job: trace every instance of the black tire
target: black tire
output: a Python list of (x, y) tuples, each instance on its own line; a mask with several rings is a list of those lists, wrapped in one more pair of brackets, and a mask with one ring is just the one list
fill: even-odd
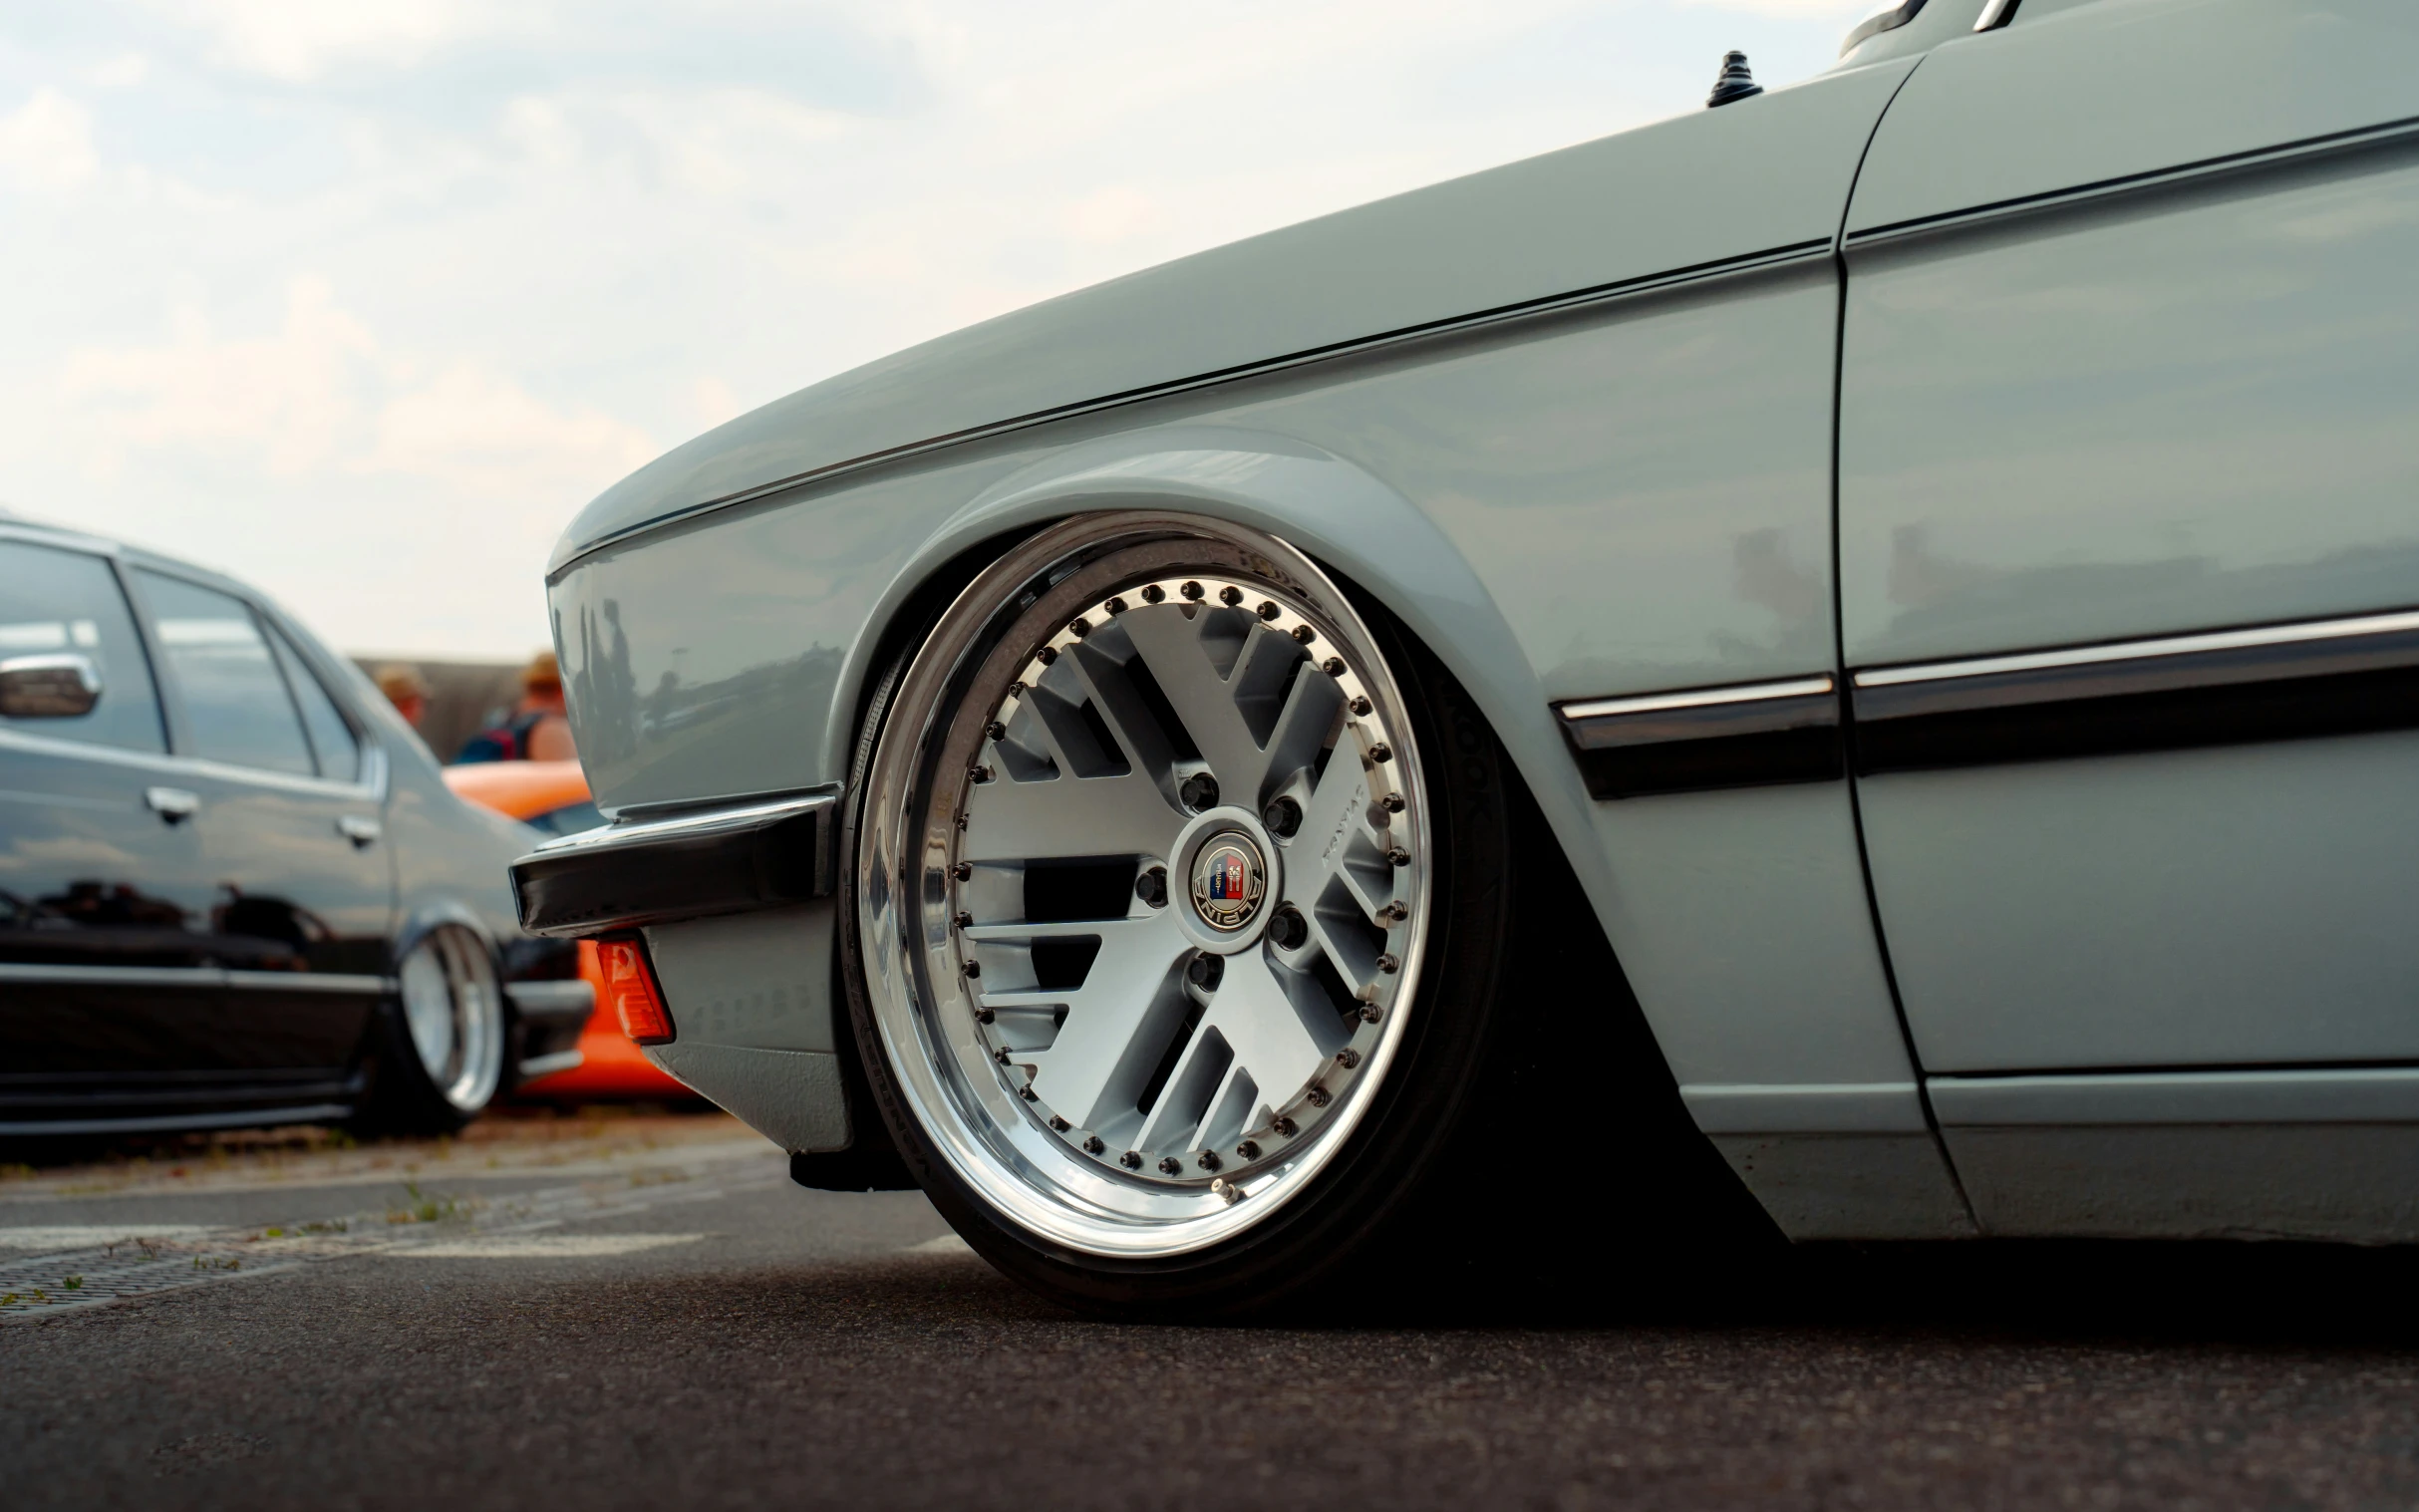
[[(1117, 1258), (1057, 1244), (1014, 1221), (959, 1175), (915, 1114), (886, 1051), (868, 986), (856, 878), (842, 887), (841, 960), (851, 1022), (870, 1093), (892, 1145), (946, 1219), (986, 1259), (1030, 1289), (1072, 1309), (1111, 1318), (1199, 1321), (1321, 1306), (1335, 1299), (1437, 1297), (1436, 1286), (1501, 1267), (1505, 1223), (1536, 1234), (1542, 1217), (1558, 1222), (1555, 1250), (1585, 1254), (1591, 1214), (1601, 1214), (1606, 1176), (1585, 1151), (1625, 1148), (1641, 1159), (1625, 1185), (1645, 1210), (1622, 1215), (1626, 1232), (1641, 1218), (1680, 1236), (1762, 1237), (1733, 1178), (1690, 1123), (1569, 869), (1474, 701), (1446, 670), (1381, 610), (1356, 598), (1356, 608), (1398, 675), (1411, 733), (1426, 756), (1432, 881), (1427, 961), (1393, 1064), (1344, 1143), (1300, 1194), (1236, 1237), (1180, 1255)], [(854, 863), (863, 823), (864, 774), (898, 678), (894, 670), (867, 712), (840, 852)], [(1587, 1076), (1574, 1075), (1575, 1039), (1586, 1040)], [(1607, 1086), (1605, 1051), (1622, 1069)]]

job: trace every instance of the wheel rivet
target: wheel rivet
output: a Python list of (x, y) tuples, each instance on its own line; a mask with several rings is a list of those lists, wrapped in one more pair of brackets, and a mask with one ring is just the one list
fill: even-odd
[(1014, 681), (1008, 687), (1007, 696), (1011, 698), (1021, 697), (1027, 690), (1027, 685), (1020, 681)]
[(1373, 1025), (1379, 1023), (1383, 1012), (1373, 1004), (1363, 1006), (1361, 1010), (1360, 1016), (1363, 1023)]
[(1046, 666), (1054, 664), (1058, 654), (1056, 647), (1045, 645), (1036, 654), (1036, 659)]
[(1186, 974), (1188, 981), (1205, 992), (1214, 992), (1222, 977), (1223, 959), (1215, 954), (1200, 953), (1187, 965)]
[(1237, 1145), (1236, 1150), (1238, 1157), (1248, 1161), (1258, 1159), (1261, 1153), (1261, 1149), (1257, 1142), (1246, 1138)]
[(1222, 1163), (1218, 1155), (1214, 1151), (1202, 1150), (1196, 1161), (1202, 1170), (1214, 1172), (1221, 1168)]
[(1381, 954), (1376, 961), (1377, 968), (1381, 973), (1392, 974), (1399, 970), (1399, 959), (1390, 954)]
[(1374, 763), (1382, 764), (1390, 760), (1391, 756), (1390, 749), (1383, 744), (1374, 744), (1368, 750), (1368, 759)]
[(1203, 586), (1197, 581), (1187, 581), (1180, 586), (1179, 591), (1182, 597), (1188, 600), (1197, 601), (1203, 597), (1204, 593)]
[(1147, 604), (1157, 604), (1164, 601), (1166, 595), (1165, 590), (1156, 584), (1150, 584), (1140, 589), (1140, 595)]
[(978, 1006), (973, 1014), (978, 1024), (987, 1025), (993, 1024), (996, 1017), (995, 1013), (990, 1007)]
[(1125, 612), (1128, 606), (1123, 598), (1113, 596), (1104, 602), (1103, 609), (1105, 613), (1113, 616)]
[(1220, 794), (1219, 784), (1214, 776), (1207, 772), (1197, 772), (1186, 778), (1180, 786), (1179, 796), (1186, 806), (1197, 813), (1217, 805)]
[(1398, 846), (1389, 849), (1387, 853), (1387, 859), (1391, 865), (1398, 868), (1407, 866), (1410, 859), (1408, 851)]
[(1119, 1163), (1127, 1169), (1138, 1169), (1142, 1163), (1142, 1157), (1138, 1152), (1128, 1149), (1119, 1156)]
[(995, 720), (986, 729), (987, 738), (995, 742), (1006, 740), (1008, 732), (1005, 724)]
[(1001, 1064), (1006, 1065), (1012, 1063), (1012, 1053), (1008, 1048), (1003, 1047), (994, 1052), (994, 1058)]
[(1172, 1156), (1161, 1158), (1158, 1164), (1158, 1169), (1164, 1174), (1172, 1176), (1181, 1174), (1182, 1170), (1181, 1162)]
[(970, 912), (961, 911), (955, 917), (955, 923), (958, 928), (964, 929), (972, 926), (974, 921)]
[(1298, 1132), (1298, 1126), (1292, 1118), (1280, 1115), (1272, 1119), (1271, 1127), (1279, 1136), (1290, 1137)]
[(1032, 1085), (1028, 1084), (1019, 1088), (1020, 1096), (1029, 1101), (1038, 1101), (1038, 1094)]
[(1338, 1054), (1337, 1060), (1340, 1066), (1345, 1069), (1356, 1069), (1361, 1062), (1361, 1058), (1359, 1052), (1348, 1048)]
[(1218, 596), (1221, 601), (1230, 606), (1239, 605), (1244, 597), (1240, 588), (1230, 585), (1221, 589)]
[(1332, 1100), (1332, 1095), (1322, 1084), (1313, 1084), (1305, 1095), (1314, 1107), (1326, 1107)]
[(1139, 899), (1152, 908), (1164, 907), (1167, 901), (1167, 877), (1164, 867), (1150, 867), (1136, 879), (1135, 890)]
[(1083, 1143), (1083, 1147), (1086, 1152), (1095, 1156), (1104, 1152), (1104, 1142), (1095, 1136), (1087, 1136)]
[(1391, 812), (1401, 812), (1405, 805), (1403, 797), (1398, 793), (1386, 793), (1379, 801), (1382, 807)]
[(1050, 1126), (1056, 1131), (1063, 1132), (1068, 1130), (1070, 1126), (1066, 1120), (1060, 1115), (1053, 1114), (1049, 1120)]
[(970, 979), (979, 978), (981, 974), (979, 961), (969, 960), (964, 963), (963, 970), (965, 976)]
[(955, 815), (955, 827), (962, 832), (968, 828), (970, 820), (969, 816), (966, 812), (962, 811)]
[(1331, 657), (1322, 664), (1322, 670), (1332, 677), (1342, 678), (1349, 669), (1341, 658)]
[(1274, 621), (1283, 615), (1283, 607), (1272, 600), (1265, 601), (1259, 606), (1258, 615), (1265, 621)]
[(970, 880), (973, 874), (973, 867), (971, 863), (962, 861), (952, 866), (952, 875), (955, 880), (962, 882)]
[(1295, 627), (1293, 634), (1298, 643), (1307, 645), (1316, 640), (1317, 634), (1314, 628), (1306, 623)]
[(1271, 941), (1281, 949), (1290, 950), (1298, 948), (1308, 940), (1308, 923), (1297, 910), (1289, 906), (1280, 910), (1271, 920), (1268, 933)]
[(971, 773), (973, 781), (979, 784), (989, 783), (994, 780), (995, 774), (994, 769), (988, 765), (978, 765), (973, 768)]
[(1279, 797), (1271, 802), (1263, 813), (1263, 821), (1271, 832), (1281, 838), (1289, 838), (1299, 830), (1303, 814), (1299, 803), (1291, 797)]
[(1380, 925), (1400, 921), (1407, 918), (1408, 910), (1407, 905), (1398, 899), (1380, 908), (1376, 916)]

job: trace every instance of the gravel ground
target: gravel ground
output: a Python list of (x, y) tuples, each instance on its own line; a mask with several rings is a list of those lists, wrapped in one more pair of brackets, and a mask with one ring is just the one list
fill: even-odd
[[(962, 1249), (917, 1194), (816, 1194), (786, 1184), (778, 1156), (724, 1119), (712, 1117), (488, 1127), (454, 1148), (270, 1145), (228, 1155), (44, 1168), (0, 1181), (0, 1272), (45, 1278), (45, 1301), (0, 1325), (0, 1481), (10, 1507), (498, 1507), (1473, 1505), (1532, 1507), (2402, 1507), (2419, 1504), (2419, 1256), (2278, 1246), (1965, 1246), (1816, 1252), (1688, 1291), (1636, 1278), (1612, 1241), (1559, 1233), (1534, 1253), (1576, 1262), (1554, 1286), (1425, 1277), (1365, 1314), (1286, 1328), (1118, 1328), (1074, 1319), (1017, 1291)], [(180, 1285), (96, 1305), (62, 1288), (69, 1263), (95, 1274), (104, 1239), (153, 1244), (152, 1269)]]

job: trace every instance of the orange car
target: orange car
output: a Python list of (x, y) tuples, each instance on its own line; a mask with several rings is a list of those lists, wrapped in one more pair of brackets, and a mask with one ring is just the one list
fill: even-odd
[[(578, 1067), (545, 1075), (521, 1086), (515, 1095), (542, 1099), (665, 1098), (688, 1100), (695, 1094), (649, 1062), (614, 1018), (594, 942), (579, 943), (580, 972), (595, 987), (599, 1011), (590, 1020), (577, 1045), (585, 1059)], [(519, 820), (546, 836), (575, 832), (603, 822), (578, 761), (507, 760), (447, 766), (444, 779), (456, 795)]]

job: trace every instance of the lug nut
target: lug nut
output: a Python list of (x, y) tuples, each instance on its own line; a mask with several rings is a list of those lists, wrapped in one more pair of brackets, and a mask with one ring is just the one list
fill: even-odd
[(1273, 1118), (1271, 1126), (1274, 1132), (1283, 1137), (1290, 1137), (1298, 1132), (1298, 1126), (1292, 1118), (1280, 1115)]
[(1299, 830), (1303, 815), (1300, 804), (1292, 797), (1279, 797), (1270, 803), (1263, 812), (1263, 821), (1272, 833), (1281, 838), (1290, 838)]
[(1186, 806), (1197, 813), (1217, 805), (1220, 794), (1219, 784), (1213, 775), (1205, 771), (1189, 775), (1180, 786), (1179, 796)]
[(1167, 876), (1164, 868), (1154, 866), (1144, 871), (1136, 878), (1135, 890), (1138, 898), (1152, 908), (1164, 907), (1167, 901)]
[(1161, 1158), (1158, 1164), (1158, 1169), (1164, 1174), (1171, 1176), (1179, 1175), (1182, 1171), (1181, 1161), (1172, 1156)]
[(971, 863), (962, 861), (953, 865), (951, 873), (954, 879), (961, 882), (970, 881), (973, 874), (973, 867)]
[(1105, 613), (1112, 616), (1125, 612), (1128, 606), (1125, 600), (1121, 597), (1113, 596), (1104, 602), (1102, 608)]
[(1262, 602), (1258, 610), (1259, 617), (1265, 621), (1273, 621), (1279, 618), (1283, 613), (1282, 606), (1271, 600)]
[(1198, 601), (1204, 597), (1204, 587), (1198, 581), (1187, 581), (1180, 585), (1179, 592), (1183, 598), (1192, 601)]
[(1082, 1146), (1087, 1153), (1097, 1156), (1104, 1151), (1104, 1143), (1095, 1135), (1086, 1137)]
[(1142, 1156), (1136, 1151), (1128, 1149), (1119, 1156), (1119, 1164), (1128, 1169), (1138, 1169), (1142, 1163)]
[(1239, 605), (1243, 598), (1243, 593), (1239, 588), (1232, 585), (1228, 585), (1220, 590), (1218, 596), (1221, 602), (1230, 606)]
[(1256, 1160), (1261, 1155), (1261, 1149), (1257, 1142), (1246, 1138), (1237, 1145), (1236, 1152), (1239, 1158), (1247, 1161)]
[(1299, 911), (1291, 907), (1282, 908), (1272, 919), (1268, 931), (1270, 940), (1281, 949), (1290, 950), (1298, 948), (1308, 940), (1308, 924)]
[(1197, 1161), (1200, 1168), (1206, 1171), (1214, 1172), (1221, 1169), (1222, 1163), (1219, 1156), (1213, 1151), (1203, 1150), (1198, 1154)]
[(1332, 677), (1340, 678), (1345, 675), (1348, 669), (1342, 658), (1330, 657), (1322, 665), (1322, 670)]
[(1386, 854), (1389, 864), (1397, 868), (1406, 867), (1409, 863), (1410, 858), (1408, 852), (1401, 847), (1397, 846), (1389, 849)]
[(1332, 1100), (1332, 1095), (1323, 1085), (1314, 1083), (1308, 1090), (1306, 1096), (1314, 1107), (1326, 1107)]
[(1157, 584), (1150, 584), (1140, 589), (1140, 595), (1144, 602), (1150, 604), (1157, 604), (1163, 602), (1166, 597), (1166, 591)]
[(1187, 980), (1204, 992), (1215, 992), (1222, 977), (1223, 967), (1223, 958), (1213, 954), (1197, 953), (1186, 968)]

